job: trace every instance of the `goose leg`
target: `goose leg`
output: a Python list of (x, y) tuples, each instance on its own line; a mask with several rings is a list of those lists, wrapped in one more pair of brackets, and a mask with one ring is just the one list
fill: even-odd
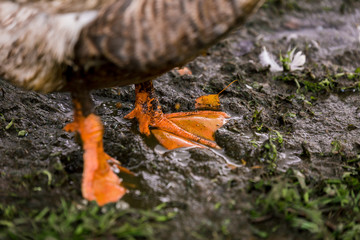
[[(126, 190), (121, 184), (121, 181), (115, 173), (111, 169), (107, 161), (118, 162), (105, 153), (103, 147), (103, 126), (99, 117), (92, 113), (92, 101), (88, 92), (83, 90), (72, 93), (74, 108), (74, 122), (67, 124), (64, 128), (64, 130), (70, 132), (76, 132), (80, 135), (84, 152), (83, 156), (84, 160), (84, 166), (82, 184), (82, 194), (84, 198), (90, 201), (95, 200), (100, 206), (111, 202), (115, 202), (121, 198), (125, 194)], [(128, 171), (126, 168), (122, 170)]]
[(149, 126), (154, 128), (151, 131), (161, 144), (168, 149), (173, 149), (181, 147), (188, 147), (192, 146), (199, 147), (203, 147), (220, 148), (215, 142), (214, 135), (215, 131), (225, 123), (225, 118), (229, 117), (226, 113), (222, 112), (207, 111), (185, 112), (169, 114), (164, 114), (162, 111), (151, 81), (140, 83), (141, 84), (136, 84), (136, 96), (135, 109), (125, 116), (126, 119), (131, 119), (136, 118), (139, 123), (139, 128), (140, 132), (148, 136), (150, 135), (150, 131)]

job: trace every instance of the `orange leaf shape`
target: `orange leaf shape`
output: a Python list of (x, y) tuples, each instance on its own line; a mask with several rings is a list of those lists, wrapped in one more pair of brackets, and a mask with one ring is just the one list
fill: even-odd
[(196, 99), (195, 108), (198, 109), (218, 110), (220, 110), (221, 104), (220, 105), (219, 95), (217, 94), (213, 94), (209, 95), (201, 96)]
[(223, 92), (230, 86), (235, 82), (239, 80), (235, 80), (232, 82), (217, 94), (213, 94), (209, 95), (201, 96), (196, 99), (195, 108), (199, 110), (200, 109), (214, 110), (216, 111), (220, 110), (221, 106), (220, 100), (219, 97), (222, 92)]

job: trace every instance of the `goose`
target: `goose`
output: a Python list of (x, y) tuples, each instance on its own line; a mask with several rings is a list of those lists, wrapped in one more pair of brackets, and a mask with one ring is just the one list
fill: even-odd
[[(81, 188), (83, 197), (90, 201), (94, 200), (100, 205), (118, 201), (126, 192), (119, 178), (111, 169), (109, 163), (117, 161), (103, 151), (103, 126), (99, 117), (93, 113), (94, 104), (89, 93), (94, 89), (118, 87), (134, 84), (136, 97), (135, 107), (125, 118), (138, 120), (140, 133), (148, 136), (153, 132), (164, 142), (171, 138), (172, 148), (184, 146), (203, 146), (218, 148), (213, 139), (202, 133), (207, 131), (213, 120), (217, 124), (219, 120), (228, 117), (223, 111), (204, 111), (164, 114), (155, 93), (152, 81), (161, 75), (194, 59), (205, 50), (223, 38), (240, 25), (261, 6), (264, 0), (17, 0), (7, 1), (1, 0), (0, 5), (0, 78), (25, 89), (45, 93), (67, 91), (71, 93), (74, 109), (74, 120), (65, 126), (64, 130), (78, 133), (82, 141), (84, 168)], [(202, 128), (196, 131), (187, 127), (192, 122), (196, 125), (202, 124)], [(129, 171), (125, 168), (121, 168), (122, 171)]]

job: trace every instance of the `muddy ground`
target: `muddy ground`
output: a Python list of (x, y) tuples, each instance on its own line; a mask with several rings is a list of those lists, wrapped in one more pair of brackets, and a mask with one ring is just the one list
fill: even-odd
[[(93, 97), (96, 102), (96, 112), (105, 124), (104, 144), (107, 152), (136, 174), (136, 179), (123, 179), (135, 185), (120, 202), (100, 209), (82, 199), (80, 189), (82, 169), (82, 152), (73, 135), (61, 130), (72, 118), (72, 108), (69, 94), (59, 93), (45, 95), (24, 91), (0, 80), (0, 238), (7, 239), (198, 239), (321, 239), (356, 239), (360, 230), (358, 187), (343, 182), (344, 174), (359, 182), (360, 125), (359, 84), (360, 50), (359, 46), (360, 2), (355, 0), (293, 1), (272, 0), (268, 2), (244, 27), (210, 49), (206, 56), (202, 56), (187, 65), (194, 74), (190, 76), (181, 76), (174, 70), (156, 80), (155, 84), (164, 112), (187, 111), (194, 110), (194, 100), (199, 96), (219, 92), (233, 80), (239, 79), (221, 95), (222, 110), (231, 115), (231, 119), (216, 133), (216, 140), (223, 150), (199, 149), (182, 149), (167, 151), (157, 144), (155, 139), (139, 135), (137, 123), (122, 119), (134, 106), (134, 86), (94, 91)], [(292, 46), (306, 54), (307, 59), (304, 71), (272, 73), (258, 62), (263, 45), (278, 58), (280, 51), (284, 55)], [(329, 198), (337, 194), (336, 186), (329, 185), (328, 179), (345, 187), (352, 204), (350, 208), (343, 202), (333, 202), (326, 211), (319, 207), (319, 219), (308, 216), (309, 202), (319, 196)], [(85, 217), (92, 210), (96, 219), (111, 211), (114, 221), (98, 231), (87, 227)], [(276, 186), (288, 185), (281, 189), (294, 190), (301, 198), (287, 198), (283, 191), (275, 198)], [(70, 223), (66, 228), (58, 228), (51, 222), (57, 217)], [(71, 212), (78, 217), (70, 222), (71, 213), (63, 217), (64, 205), (74, 206)], [(126, 212), (125, 217), (116, 215), (113, 211)], [(91, 226), (97, 229), (100, 222), (94, 221)], [(284, 202), (295, 207), (282, 208)], [(120, 233), (124, 226), (133, 226)], [(345, 235), (350, 228), (352, 235)], [(325, 191), (329, 187), (336, 192)], [(307, 190), (311, 200), (305, 197)], [(275, 202), (266, 204), (267, 199)], [(306, 186), (301, 185), (304, 178)]]

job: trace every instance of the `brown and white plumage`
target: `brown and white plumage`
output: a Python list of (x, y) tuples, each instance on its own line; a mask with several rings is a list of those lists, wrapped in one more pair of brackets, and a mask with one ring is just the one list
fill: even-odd
[[(261, 4), (262, 0), (105, 0), (80, 0), (76, 1), (64, 0), (20, 0), (16, 1), (0, 1), (0, 75), (20, 86), (33, 90), (44, 92), (67, 90), (71, 89), (69, 77), (69, 72), (78, 72), (85, 78), (89, 89), (124, 85), (146, 81), (190, 60), (197, 56), (204, 49), (211, 45), (242, 22)], [(79, 78), (78, 74), (71, 75)]]
[(20, 86), (33, 90), (48, 92), (59, 90), (63, 88), (66, 82), (62, 75), (67, 65), (72, 65), (74, 57), (74, 48), (83, 27), (91, 21), (95, 19), (97, 15), (97, 11), (84, 11), (80, 13), (66, 13), (58, 14), (47, 12), (40, 8), (36, 7), (37, 4), (20, 4), (8, 2), (0, 2), (0, 73), (4, 78), (9, 80)]

